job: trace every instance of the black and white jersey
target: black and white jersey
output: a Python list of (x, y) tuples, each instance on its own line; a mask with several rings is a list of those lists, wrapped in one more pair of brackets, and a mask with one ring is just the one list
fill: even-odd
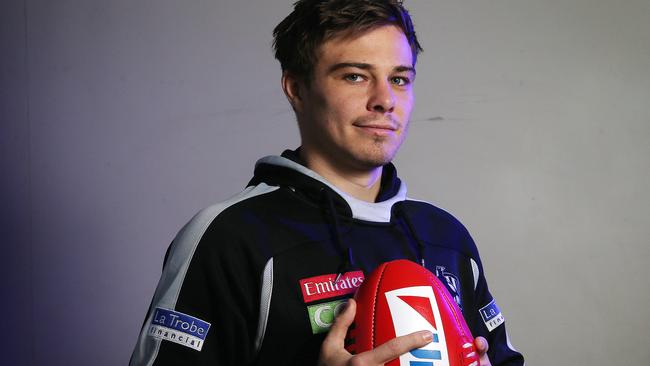
[(316, 365), (321, 344), (337, 313), (367, 275), (381, 263), (397, 259), (407, 259), (422, 263), (444, 283), (460, 307), (474, 336), (484, 336), (490, 344), (488, 355), (493, 365), (522, 365), (523, 357), (509, 345), (504, 318), (488, 288), (476, 246), (464, 226), (450, 214), (428, 203), (407, 198), (405, 184), (400, 181), (392, 164), (384, 166), (381, 188), (377, 202), (369, 203), (349, 196), (300, 163), (295, 151), (286, 151), (283, 155), (263, 158), (256, 163), (254, 178), (243, 191), (231, 199), (201, 211), (182, 228), (168, 249), (161, 277), (131, 359), (131, 365)]

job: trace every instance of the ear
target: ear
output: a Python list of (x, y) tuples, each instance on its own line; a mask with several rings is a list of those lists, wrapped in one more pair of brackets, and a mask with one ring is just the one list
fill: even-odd
[(282, 88), (286, 96), (294, 111), (300, 110), (302, 105), (302, 100), (301, 93), (303, 85), (297, 76), (289, 71), (284, 71), (281, 80)]

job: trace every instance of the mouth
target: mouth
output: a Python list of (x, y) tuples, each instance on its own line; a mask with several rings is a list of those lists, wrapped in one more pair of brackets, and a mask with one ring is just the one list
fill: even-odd
[(377, 135), (387, 135), (392, 134), (398, 131), (399, 127), (398, 123), (390, 119), (388, 120), (382, 120), (358, 121), (352, 124), (356, 127), (366, 132)]
[(396, 131), (397, 129), (396, 127), (392, 125), (374, 124), (367, 124), (365, 125), (356, 125), (356, 127), (358, 127), (366, 129), (379, 130)]

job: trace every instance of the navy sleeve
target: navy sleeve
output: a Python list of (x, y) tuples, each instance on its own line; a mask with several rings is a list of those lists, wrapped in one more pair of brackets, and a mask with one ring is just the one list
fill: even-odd
[(524, 365), (524, 357), (512, 345), (507, 334), (505, 322), (505, 318), (498, 306), (494, 297), (490, 294), (480, 259), (476, 257), (474, 265), (478, 270), (478, 279), (475, 292), (476, 305), (478, 314), (474, 314), (476, 321), (472, 330), (475, 336), (484, 336), (489, 342), (488, 356), (493, 366), (506, 366)]
[(183, 228), (170, 247), (159, 283), (129, 365), (177, 365), (181, 364), (212, 365), (251, 364), (255, 355), (255, 342), (259, 310), (259, 296), (260, 276), (251, 266), (246, 252), (231, 228), (227, 228), (211, 215), (201, 212)]

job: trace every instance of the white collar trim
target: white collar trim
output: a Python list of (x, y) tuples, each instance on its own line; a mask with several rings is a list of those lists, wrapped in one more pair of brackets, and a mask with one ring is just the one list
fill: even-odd
[(289, 159), (279, 156), (268, 156), (262, 158), (257, 161), (256, 166), (260, 164), (268, 164), (285, 167), (294, 170), (319, 181), (327, 185), (338, 194), (347, 202), (351, 209), (353, 218), (363, 220), (375, 222), (390, 222), (392, 205), (406, 199), (407, 188), (405, 183), (401, 182), (399, 190), (396, 195), (385, 201), (373, 203), (364, 201), (351, 196), (336, 187), (319, 174), (308, 168)]

